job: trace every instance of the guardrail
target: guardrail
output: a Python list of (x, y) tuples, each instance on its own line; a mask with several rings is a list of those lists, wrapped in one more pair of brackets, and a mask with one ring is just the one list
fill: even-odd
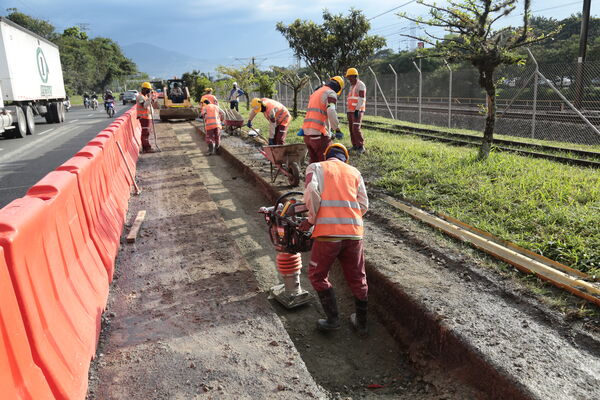
[[(0, 384), (3, 390), (3, 398), (28, 399), (84, 399), (86, 395), (89, 365), (95, 354), (101, 326), (101, 316), (106, 304), (121, 232), (126, 214), (132, 181), (127, 172), (127, 166), (134, 172), (138, 156), (141, 130), (133, 107), (99, 134), (73, 157), (32, 186), (24, 197), (15, 200), (0, 210)], [(117, 142), (125, 150), (123, 158), (118, 151)]]

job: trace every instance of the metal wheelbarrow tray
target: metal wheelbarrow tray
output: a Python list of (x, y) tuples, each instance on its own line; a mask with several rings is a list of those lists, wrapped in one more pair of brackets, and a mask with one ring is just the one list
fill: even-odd
[[(273, 184), (281, 171), (288, 179), (288, 183), (293, 187), (297, 186), (300, 181), (300, 166), (307, 153), (307, 149), (305, 143), (300, 143), (296, 144), (264, 146), (259, 151), (271, 162), (271, 169), (270, 173), (271, 177), (271, 181)], [(274, 176), (273, 174), (274, 166), (277, 168)]]

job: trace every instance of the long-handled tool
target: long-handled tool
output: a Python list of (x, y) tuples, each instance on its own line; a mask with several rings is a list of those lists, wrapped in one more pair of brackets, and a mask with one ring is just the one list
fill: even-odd
[(158, 152), (162, 152), (162, 151), (158, 145), (155, 127), (154, 120), (153, 108), (151, 105), (150, 109), (151, 111), (151, 115), (152, 127), (153, 133), (155, 146), (158, 151)]
[(127, 170), (130, 177), (133, 183), (135, 190), (135, 194), (138, 195), (142, 192), (141, 191), (138, 186), (135, 180), (135, 178), (130, 168), (124, 153), (121, 146), (119, 142), (117, 141), (116, 143), (119, 151), (122, 157)]

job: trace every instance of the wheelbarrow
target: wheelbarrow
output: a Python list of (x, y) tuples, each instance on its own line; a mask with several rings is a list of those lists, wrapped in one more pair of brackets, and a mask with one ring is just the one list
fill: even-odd
[(238, 136), (244, 121), (244, 117), (237, 111), (233, 109), (224, 109), (225, 117), (223, 123), (225, 132), (229, 134)]
[(300, 182), (300, 166), (307, 153), (307, 149), (305, 143), (300, 143), (296, 144), (276, 145), (267, 146), (263, 146), (259, 151), (264, 157), (270, 161), (271, 165), (270, 173), (271, 183), (274, 183), (280, 172), (286, 176), (291, 187), (297, 186)]

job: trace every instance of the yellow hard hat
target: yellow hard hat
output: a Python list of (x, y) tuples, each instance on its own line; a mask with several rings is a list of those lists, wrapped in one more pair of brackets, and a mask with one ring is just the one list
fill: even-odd
[(148, 82), (143, 82), (141, 86), (142, 88), (151, 89), (152, 89), (152, 87), (150, 83)]
[(358, 70), (355, 68), (349, 68), (347, 71), (345, 76), (347, 77), (352, 76), (358, 76)]
[(260, 112), (262, 104), (263, 104), (261, 99), (259, 98), (253, 98), (251, 101), (250, 105), (252, 109), (256, 112)]
[(327, 155), (330, 150), (334, 148), (338, 148), (342, 149), (345, 154), (346, 158), (346, 161), (344, 162), (348, 163), (349, 161), (349, 153), (347, 149), (343, 144), (339, 143), (333, 143), (328, 146), (323, 154), (327, 159)]
[(204, 92), (207, 93), (211, 93), (213, 92), (213, 88), (205, 88)]
[(329, 79), (338, 83), (340, 87), (340, 89), (337, 93), (337, 95), (340, 95), (343, 89), (345, 84), (344, 79), (340, 76), (334, 76)]

